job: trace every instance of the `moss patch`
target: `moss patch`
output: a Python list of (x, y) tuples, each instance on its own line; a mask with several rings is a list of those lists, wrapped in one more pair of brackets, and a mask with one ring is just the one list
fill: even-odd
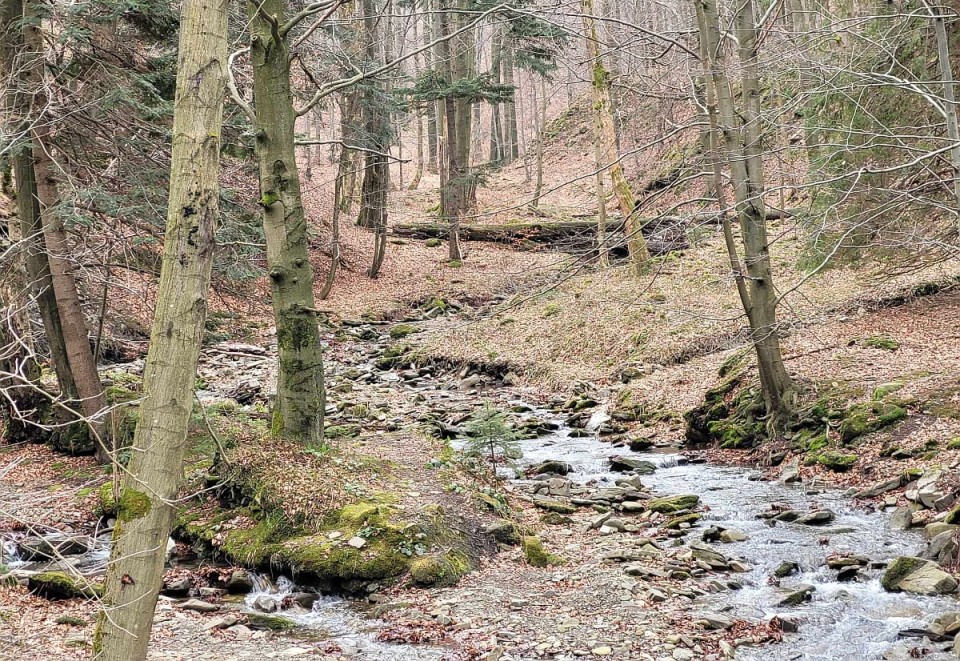
[(848, 470), (859, 460), (856, 454), (847, 454), (837, 451), (829, 451), (821, 454), (817, 457), (817, 461), (822, 465), (828, 469), (837, 472), (843, 472)]
[(908, 414), (905, 408), (894, 402), (886, 400), (873, 401), (855, 405), (847, 410), (842, 421), (839, 426), (840, 439), (842, 443), (847, 444), (864, 435), (891, 425), (906, 418)]
[(522, 548), (526, 563), (532, 566), (542, 568), (553, 565), (560, 565), (564, 563), (564, 560), (558, 556), (546, 552), (539, 537), (535, 536), (525, 536), (522, 541)]
[(33, 575), (28, 578), (28, 588), (31, 593), (51, 600), (100, 597), (102, 593), (102, 586), (89, 584), (81, 579), (77, 579), (63, 572), (51, 571)]
[(389, 329), (389, 334), (392, 339), (401, 339), (417, 332), (415, 327), (410, 324), (396, 324)]
[(441, 555), (428, 555), (413, 560), (410, 565), (410, 578), (414, 584), (423, 587), (443, 587), (455, 584), (470, 568), (469, 559), (463, 553), (454, 552)]

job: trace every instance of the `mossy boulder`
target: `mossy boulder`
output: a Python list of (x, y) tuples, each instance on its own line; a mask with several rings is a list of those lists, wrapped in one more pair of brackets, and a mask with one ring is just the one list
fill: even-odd
[(889, 565), (881, 579), (881, 586), (888, 591), (901, 591), (924, 595), (948, 594), (956, 591), (958, 583), (952, 576), (944, 571), (934, 562), (916, 557), (902, 556), (897, 558)]
[(560, 565), (564, 563), (563, 559), (546, 551), (539, 537), (535, 536), (525, 536), (522, 541), (522, 548), (526, 563), (532, 566), (542, 568), (553, 565)]
[(895, 402), (887, 400), (873, 401), (855, 405), (847, 410), (839, 426), (840, 439), (842, 443), (847, 444), (866, 434), (882, 429), (906, 418), (908, 414), (905, 408)]
[(692, 525), (701, 519), (702, 515), (698, 513), (689, 513), (691, 514), (682, 515), (671, 519), (664, 523), (659, 527), (662, 529), (679, 529), (685, 525)]
[(409, 569), (411, 581), (416, 585), (422, 587), (443, 587), (453, 585), (469, 570), (470, 566), (468, 558), (460, 553), (453, 552), (442, 555), (430, 555), (421, 557), (412, 561)]
[(699, 504), (699, 496), (691, 494), (686, 495), (678, 495), (654, 499), (648, 501), (647, 506), (648, 510), (659, 513), (671, 514), (679, 511), (692, 509)]
[(569, 525), (574, 523), (573, 519), (556, 512), (548, 512), (541, 517), (542, 522), (549, 525)]
[(44, 598), (52, 600), (79, 598), (92, 598), (102, 596), (102, 585), (92, 584), (81, 578), (77, 578), (60, 571), (46, 571), (28, 577), (28, 589), (31, 593)]
[(817, 461), (827, 469), (837, 472), (844, 472), (850, 469), (858, 460), (858, 456), (854, 454), (848, 454), (833, 450), (822, 453), (817, 457)]
[(417, 330), (413, 325), (402, 323), (392, 326), (389, 331), (389, 334), (392, 339), (402, 339), (417, 332)]
[(247, 613), (246, 617), (251, 628), (259, 630), (267, 630), (277, 632), (286, 632), (297, 628), (297, 624), (292, 620), (279, 616), (260, 613)]
[(376, 366), (383, 371), (402, 366), (407, 359), (407, 356), (411, 349), (409, 345), (405, 344), (396, 344), (387, 348), (376, 362)]
[(437, 238), (430, 238), (425, 241), (424, 245), (429, 248), (438, 247), (442, 245), (442, 241)]

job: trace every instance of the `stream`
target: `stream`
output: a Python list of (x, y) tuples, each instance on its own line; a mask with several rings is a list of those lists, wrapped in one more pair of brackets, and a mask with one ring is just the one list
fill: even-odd
[[(610, 486), (624, 474), (609, 471), (609, 457), (616, 453), (650, 461), (659, 466), (654, 473), (640, 478), (659, 495), (698, 493), (706, 510), (703, 520), (686, 534), (687, 540), (699, 540), (703, 530), (710, 525), (744, 532), (750, 538), (743, 542), (713, 545), (719, 550), (749, 563), (751, 571), (730, 575), (743, 585), (742, 589), (726, 591), (699, 598), (702, 612), (723, 612), (726, 616), (759, 622), (780, 614), (800, 623), (799, 633), (785, 635), (782, 644), (737, 648), (736, 659), (862, 661), (887, 658), (910, 658), (907, 649), (890, 651), (897, 645), (899, 631), (912, 628), (924, 629), (938, 615), (960, 609), (960, 602), (954, 597), (926, 597), (884, 591), (880, 585), (881, 570), (862, 570), (861, 581), (838, 582), (836, 570), (828, 569), (824, 563), (827, 554), (848, 552), (868, 556), (872, 562), (885, 561), (901, 555), (916, 555), (925, 545), (919, 530), (895, 531), (889, 527), (887, 514), (856, 509), (842, 492), (758, 480), (755, 470), (689, 462), (677, 451), (635, 453), (623, 448), (615, 449), (595, 437), (573, 437), (566, 426), (552, 435), (523, 441), (524, 463), (535, 463), (550, 459), (568, 462), (574, 469), (567, 477), (576, 483), (593, 482)], [(837, 518), (827, 526), (809, 526), (763, 520), (755, 516), (775, 503), (805, 512), (813, 504), (833, 511)], [(787, 588), (808, 583), (816, 588), (811, 600), (795, 607), (777, 607)], [(784, 560), (799, 563), (800, 572), (782, 580), (780, 590), (767, 580)], [(924, 659), (956, 659), (951, 653), (933, 653)], [(588, 428), (602, 423), (602, 411), (595, 415)], [(550, 416), (538, 410), (537, 416)], [(560, 423), (556, 416), (546, 418)]]

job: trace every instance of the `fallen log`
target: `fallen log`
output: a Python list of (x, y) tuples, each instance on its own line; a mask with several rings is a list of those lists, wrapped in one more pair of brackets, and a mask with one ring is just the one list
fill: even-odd
[[(590, 220), (560, 221), (540, 221), (494, 224), (460, 224), (460, 239), (467, 241), (505, 243), (524, 248), (544, 246), (567, 251), (595, 249), (595, 239), (598, 222)], [(658, 255), (689, 248), (685, 230), (698, 225), (719, 224), (720, 215), (715, 212), (693, 214), (685, 217), (663, 216), (644, 220), (642, 231), (648, 242), (651, 254)], [(447, 239), (450, 227), (443, 223), (401, 223), (392, 225), (390, 232), (397, 237), (416, 239)], [(625, 251), (622, 219), (613, 219), (606, 222), (606, 232), (611, 250), (616, 253)], [(767, 213), (768, 220), (794, 214), (789, 210), (785, 213), (778, 210), (772, 210)]]

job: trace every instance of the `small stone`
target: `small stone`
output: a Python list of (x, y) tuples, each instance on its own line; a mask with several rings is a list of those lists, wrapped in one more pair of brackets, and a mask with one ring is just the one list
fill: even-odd
[(358, 536), (354, 536), (349, 539), (347, 543), (350, 546), (356, 549), (361, 549), (366, 545), (367, 541), (363, 538)]
[(595, 656), (609, 656), (613, 651), (611, 647), (607, 646), (599, 646), (591, 649), (591, 653)]
[(270, 596), (266, 595), (260, 595), (253, 601), (253, 608), (264, 613), (271, 613), (277, 611), (279, 607), (277, 600)]
[(749, 536), (739, 530), (727, 529), (720, 532), (719, 537), (721, 542), (729, 543), (742, 542), (748, 540)]
[(225, 629), (233, 626), (238, 623), (240, 619), (238, 615), (232, 613), (212, 620), (204, 625), (204, 629), (210, 630), (211, 629)]

